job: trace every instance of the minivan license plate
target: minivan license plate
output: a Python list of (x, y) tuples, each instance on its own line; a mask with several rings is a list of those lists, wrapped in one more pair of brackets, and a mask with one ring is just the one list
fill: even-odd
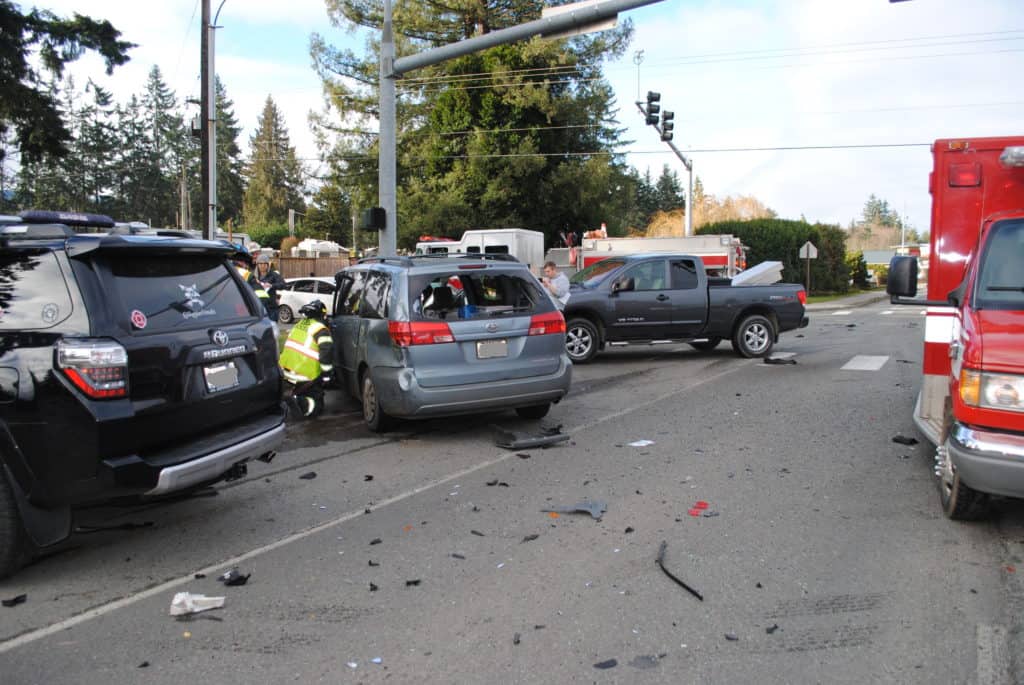
[(479, 341), (476, 343), (477, 347), (477, 357), (481, 359), (500, 358), (508, 356), (508, 347), (507, 340), (503, 339), (493, 340)]
[(210, 393), (221, 391), (235, 387), (239, 384), (238, 375), (238, 368), (232, 360), (224, 363), (207, 365), (203, 367), (204, 376), (207, 388)]

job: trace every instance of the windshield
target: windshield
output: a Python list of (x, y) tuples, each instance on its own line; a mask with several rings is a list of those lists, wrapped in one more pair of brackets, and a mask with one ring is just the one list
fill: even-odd
[(594, 288), (600, 285), (609, 275), (613, 271), (626, 264), (623, 260), (609, 258), (595, 263), (573, 275), (570, 280), (571, 284), (581, 285), (585, 288)]
[(1014, 220), (994, 224), (982, 256), (975, 295), (976, 309), (1024, 310), (1024, 220)]

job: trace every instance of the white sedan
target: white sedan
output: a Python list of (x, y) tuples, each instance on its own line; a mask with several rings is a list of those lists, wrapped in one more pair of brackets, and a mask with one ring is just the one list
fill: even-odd
[(334, 293), (336, 288), (334, 279), (329, 277), (286, 278), (286, 286), (279, 290), (279, 299), (278, 322), (285, 324), (292, 323), (299, 315), (298, 313), (302, 306), (316, 299), (320, 300), (326, 305), (329, 315), (333, 315), (333, 307)]

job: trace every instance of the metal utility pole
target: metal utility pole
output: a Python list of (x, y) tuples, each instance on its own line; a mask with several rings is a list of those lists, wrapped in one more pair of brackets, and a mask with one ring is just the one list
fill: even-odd
[(201, 21), (201, 84), (200, 107), (201, 131), (200, 135), (201, 149), (201, 200), (204, 220), (202, 226), (204, 238), (213, 239), (216, 235), (210, 232), (208, 217), (208, 210), (211, 201), (210, 190), (211, 183), (210, 168), (210, 127), (208, 126), (211, 104), (209, 99), (210, 61), (211, 46), (209, 44), (210, 33), (208, 29), (211, 17), (210, 0), (202, 0)]
[(397, 241), (395, 79), (410, 71), (494, 47), (538, 36), (551, 36), (569, 31), (593, 30), (607, 20), (616, 17), (619, 12), (657, 3), (662, 0), (609, 0), (592, 4), (578, 2), (561, 13), (435, 48), (413, 55), (396, 59), (392, 31), (392, 0), (384, 0), (379, 83), (380, 102), (379, 161), (379, 204), (385, 211), (385, 229), (379, 233), (379, 255), (386, 256), (396, 255)]
[[(663, 140), (681, 161), (688, 172), (688, 186), (687, 203), (685, 215), (684, 234), (688, 237), (693, 235), (693, 227), (692, 223), (693, 211), (693, 175), (692, 162), (685, 156), (681, 152), (671, 141), (672, 140)], [(651, 122), (649, 113), (643, 102), (639, 100), (635, 103), (638, 109), (647, 119), (649, 125), (653, 126), (660, 136), (664, 133), (661, 127), (656, 123)]]

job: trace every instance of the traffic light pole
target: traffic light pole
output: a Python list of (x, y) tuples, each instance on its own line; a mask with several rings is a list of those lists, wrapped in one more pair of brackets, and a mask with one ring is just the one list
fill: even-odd
[[(693, 236), (693, 231), (692, 219), (693, 215), (693, 175), (692, 162), (676, 147), (672, 141), (662, 139), (681, 161), (688, 172), (688, 189), (684, 231), (685, 236)], [(648, 122), (661, 136), (664, 133), (661, 127), (656, 123), (651, 123), (648, 110), (642, 101), (637, 101), (636, 104), (640, 112)]]

